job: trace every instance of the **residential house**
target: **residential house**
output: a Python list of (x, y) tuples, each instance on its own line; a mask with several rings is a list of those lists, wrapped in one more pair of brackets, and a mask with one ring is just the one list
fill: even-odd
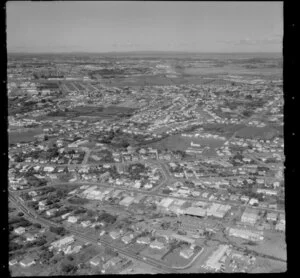
[(156, 240), (154, 241), (150, 244), (151, 249), (152, 248), (155, 249), (159, 249), (160, 250), (164, 248), (165, 247), (163, 243), (157, 240)]
[(77, 217), (73, 216), (69, 216), (67, 220), (68, 222), (73, 224), (77, 222), (78, 221)]
[(138, 238), (136, 242), (139, 244), (149, 244), (151, 241), (149, 237), (141, 237), (139, 238)]
[(20, 235), (24, 233), (26, 230), (24, 227), (19, 227), (15, 229), (14, 230), (15, 233)]
[(119, 230), (119, 232), (115, 231), (111, 231), (109, 234), (112, 239), (116, 239), (120, 237), (121, 233)]
[(194, 250), (190, 248), (186, 248), (180, 251), (180, 256), (181, 256), (186, 259), (188, 259), (194, 254)]
[(33, 258), (29, 257), (26, 258), (19, 262), (22, 267), (28, 267), (34, 264), (35, 264), (35, 260)]
[(95, 257), (90, 260), (90, 264), (93, 266), (98, 266), (101, 262), (101, 258), (98, 256)]
[(9, 265), (12, 266), (18, 263), (19, 262), (15, 259), (9, 261)]

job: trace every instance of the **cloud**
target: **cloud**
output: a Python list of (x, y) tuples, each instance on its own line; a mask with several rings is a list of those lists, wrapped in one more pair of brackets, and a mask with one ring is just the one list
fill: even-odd
[(141, 44), (128, 42), (124, 43), (121, 43), (115, 42), (117, 43), (113, 43), (111, 46), (115, 48), (135, 48), (144, 46), (146, 46)]

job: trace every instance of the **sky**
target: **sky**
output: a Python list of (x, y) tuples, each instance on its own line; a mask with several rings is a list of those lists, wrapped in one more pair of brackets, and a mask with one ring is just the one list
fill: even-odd
[(6, 3), (7, 52), (83, 52), (140, 51), (177, 51), (202, 52), (282, 52), (283, 24), (283, 2), (185, 2), (119, 1), (87, 1), (77, 2), (73, 1), (41, 2), (12, 1)]

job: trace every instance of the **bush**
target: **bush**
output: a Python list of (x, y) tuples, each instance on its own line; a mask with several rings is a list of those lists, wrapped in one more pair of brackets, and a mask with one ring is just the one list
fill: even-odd
[(41, 229), (42, 227), (42, 225), (38, 223), (34, 223), (33, 226), (36, 228)]

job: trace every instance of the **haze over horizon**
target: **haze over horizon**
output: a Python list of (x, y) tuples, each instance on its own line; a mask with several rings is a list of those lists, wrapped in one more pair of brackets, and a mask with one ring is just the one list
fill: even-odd
[(89, 53), (124, 52), (169, 52), (218, 53), (282, 53), (283, 15), (282, 2), (143, 2), (29, 2), (7, 2), (7, 49), (9, 53), (63, 53), (80, 52)]

